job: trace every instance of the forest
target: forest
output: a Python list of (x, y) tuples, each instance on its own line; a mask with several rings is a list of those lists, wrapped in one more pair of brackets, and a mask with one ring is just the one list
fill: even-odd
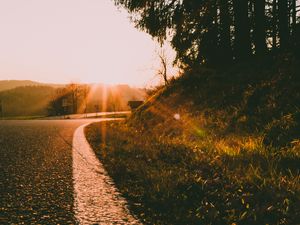
[(260, 58), (267, 55), (272, 56), (289, 52), (300, 55), (300, 26), (299, 22), (300, 2), (296, 0), (181, 0), (169, 0), (165, 1), (141, 0), (115, 0), (116, 4), (124, 8), (130, 13), (131, 17), (137, 28), (148, 33), (162, 44), (165, 41), (170, 41), (172, 46), (177, 53), (176, 62), (183, 68), (189, 68), (199, 64), (203, 64), (215, 67), (230, 65), (230, 63), (235, 62), (246, 61), (252, 58)]

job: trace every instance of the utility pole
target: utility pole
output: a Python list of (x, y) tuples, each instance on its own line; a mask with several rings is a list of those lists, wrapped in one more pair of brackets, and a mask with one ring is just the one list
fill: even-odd
[(95, 107), (96, 115), (97, 118), (99, 110), (99, 105), (97, 104), (93, 107)]

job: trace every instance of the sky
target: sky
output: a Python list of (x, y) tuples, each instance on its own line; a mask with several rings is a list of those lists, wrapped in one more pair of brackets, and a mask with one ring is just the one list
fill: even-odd
[(66, 83), (73, 82), (119, 84), (126, 83), (135, 86), (147, 86), (156, 83), (155, 72), (159, 66), (156, 52), (159, 46), (149, 35), (136, 29), (130, 21), (126, 12), (117, 8), (111, 0), (0, 0), (0, 80), (32, 80), (49, 83)]

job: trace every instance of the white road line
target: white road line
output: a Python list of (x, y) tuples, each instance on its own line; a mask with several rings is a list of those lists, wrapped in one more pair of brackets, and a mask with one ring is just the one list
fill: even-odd
[(76, 129), (73, 138), (73, 148), (72, 152), (73, 158), (73, 172), (74, 194), (74, 206), (75, 218), (79, 224), (140, 224), (129, 212), (127, 208), (125, 199), (120, 196), (120, 194), (107, 174), (103, 166), (98, 160), (86, 139), (84, 133), (84, 127), (89, 124), (85, 124)]

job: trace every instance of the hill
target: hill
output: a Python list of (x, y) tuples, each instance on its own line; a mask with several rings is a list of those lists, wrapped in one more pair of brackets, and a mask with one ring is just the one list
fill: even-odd
[(0, 80), (0, 91), (2, 91), (12, 89), (17, 87), (26, 86), (44, 86), (59, 87), (63, 85), (58, 84), (51, 84), (41, 83), (29, 80)]
[(280, 58), (254, 60), (245, 64), (237, 64), (219, 69), (213, 69), (203, 66), (186, 71), (181, 77), (170, 82), (169, 86), (159, 88), (147, 102), (136, 110), (126, 122), (97, 123), (86, 128), (86, 133), (89, 141), (122, 194), (128, 198), (130, 208), (144, 224), (297, 224), (300, 219), (300, 166), (300, 111), (300, 73), (299, 60), (289, 57), (278, 57)]
[[(178, 131), (178, 120), (174, 119), (174, 115), (180, 115), (180, 121), (190, 124), (192, 122), (194, 126), (206, 132), (212, 132), (221, 137), (238, 134), (243, 135), (260, 136), (264, 144), (279, 148), (288, 145), (292, 145), (296, 140), (300, 139), (300, 135), (297, 131), (300, 127), (300, 73), (299, 60), (284, 60), (280, 59), (256, 60), (246, 64), (240, 64), (218, 70), (200, 67), (188, 71), (178, 79), (173, 81), (170, 86), (163, 87), (156, 92), (132, 117), (131, 121), (145, 127), (151, 127), (160, 129), (161, 124), (177, 124), (176, 128), (177, 132), (185, 130), (181, 128)], [(168, 135), (172, 128), (164, 130), (163, 135)], [(190, 128), (190, 133), (197, 136), (197, 131)]]
[[(55, 92), (55, 88), (47, 86), (25, 86), (23, 87), (18, 87), (8, 90), (0, 92), (0, 99), (2, 102), (2, 110), (3, 116), (7, 117), (20, 116), (43, 116), (47, 115), (47, 108), (50, 101)], [(34, 83), (28, 82), (32, 84)], [(23, 82), (19, 83), (20, 84)]]

